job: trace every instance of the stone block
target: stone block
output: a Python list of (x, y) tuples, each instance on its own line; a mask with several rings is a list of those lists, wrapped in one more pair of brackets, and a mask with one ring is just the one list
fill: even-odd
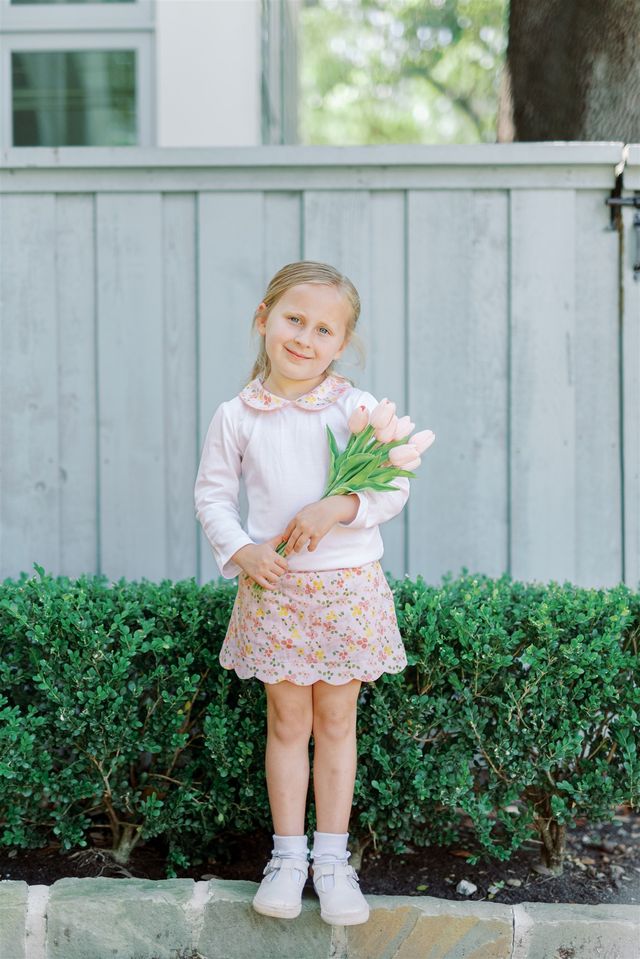
[(173, 959), (193, 947), (190, 906), (195, 886), (194, 880), (178, 879), (156, 881), (137, 879), (85, 878), (58, 880), (51, 888), (48, 907), (46, 959)]
[(625, 905), (602, 904), (598, 905), (527, 903), (513, 906), (514, 914), (514, 959), (640, 959), (640, 909)]
[(277, 919), (260, 915), (253, 908), (251, 902), (258, 887), (258, 883), (237, 881), (209, 880), (209, 896), (204, 906), (204, 920), (198, 941), (198, 952), (207, 959), (323, 959), (330, 956), (332, 927), (320, 920), (319, 903), (314, 893), (307, 889), (303, 893), (301, 914), (294, 920)]
[(365, 924), (346, 928), (348, 959), (450, 959), (511, 959), (513, 926), (510, 906), (490, 903), (470, 903), (436, 899), (431, 897), (383, 896), (367, 896), (371, 911), (369, 921)]
[(28, 884), (22, 881), (2, 880), (0, 884), (0, 959), (26, 959), (25, 950), (25, 933), (28, 898)]

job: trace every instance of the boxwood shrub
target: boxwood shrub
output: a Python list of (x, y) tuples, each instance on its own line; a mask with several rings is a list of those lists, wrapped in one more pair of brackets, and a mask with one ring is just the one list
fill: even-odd
[[(463, 571), (459, 577), (446, 576), (440, 585), (388, 576), (410, 665), (401, 673), (362, 684), (358, 708), (358, 765), (350, 827), (352, 845), (399, 853), (408, 846), (457, 842), (470, 826), (474, 838), (471, 863), (487, 856), (505, 860), (528, 839), (538, 839), (546, 865), (561, 872), (566, 830), (579, 816), (593, 822), (609, 821), (620, 803), (640, 806), (640, 763), (637, 746), (640, 721), (640, 594), (623, 585), (607, 589), (580, 588), (569, 583), (525, 583)], [(264, 686), (257, 680), (242, 680), (219, 665), (218, 656), (235, 596), (236, 582), (110, 582), (102, 576), (53, 577), (35, 563), (36, 574), (0, 584), (0, 845), (32, 848), (57, 837), (63, 850), (85, 845), (101, 830), (118, 862), (126, 863), (136, 843), (159, 835), (168, 843), (167, 877), (207, 850), (218, 851), (239, 835), (272, 828), (264, 771), (266, 712)], [(310, 787), (308, 829), (316, 825)]]

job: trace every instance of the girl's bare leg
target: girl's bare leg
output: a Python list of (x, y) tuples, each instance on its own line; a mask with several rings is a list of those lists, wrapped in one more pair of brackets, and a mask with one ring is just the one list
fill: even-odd
[(313, 707), (312, 686), (297, 686), (287, 680), (276, 684), (264, 683), (267, 697), (267, 742), (265, 764), (268, 792), (275, 835), (298, 836), (305, 834), (305, 813), (309, 779), (309, 743), (313, 719)]
[(313, 695), (314, 783), (317, 825), (318, 832), (347, 834), (351, 810), (357, 761), (356, 732), (357, 701), (362, 681), (353, 679), (350, 683), (337, 686), (319, 680), (312, 685)]

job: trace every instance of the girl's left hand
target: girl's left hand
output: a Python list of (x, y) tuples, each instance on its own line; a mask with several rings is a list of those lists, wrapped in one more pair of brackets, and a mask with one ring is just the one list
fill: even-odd
[(284, 555), (289, 555), (292, 551), (299, 552), (308, 544), (308, 550), (313, 551), (321, 540), (337, 523), (343, 520), (345, 513), (345, 506), (344, 501), (346, 497), (337, 495), (327, 497), (303, 507), (289, 523), (282, 538), (287, 543)]

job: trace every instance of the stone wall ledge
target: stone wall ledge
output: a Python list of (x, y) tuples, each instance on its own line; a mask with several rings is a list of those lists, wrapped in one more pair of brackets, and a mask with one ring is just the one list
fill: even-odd
[(640, 959), (640, 908), (633, 905), (583, 905), (527, 903), (512, 906), (487, 902), (463, 902), (424, 897), (367, 895), (371, 910), (369, 922), (355, 927), (329, 926), (320, 919), (318, 901), (312, 890), (304, 889), (302, 914), (295, 920), (276, 920), (258, 915), (250, 904), (258, 885), (252, 882), (219, 880), (197, 881), (186, 879), (158, 880), (95, 878), (64, 879), (50, 886), (7, 880), (0, 881), (0, 959), (595, 959)]

